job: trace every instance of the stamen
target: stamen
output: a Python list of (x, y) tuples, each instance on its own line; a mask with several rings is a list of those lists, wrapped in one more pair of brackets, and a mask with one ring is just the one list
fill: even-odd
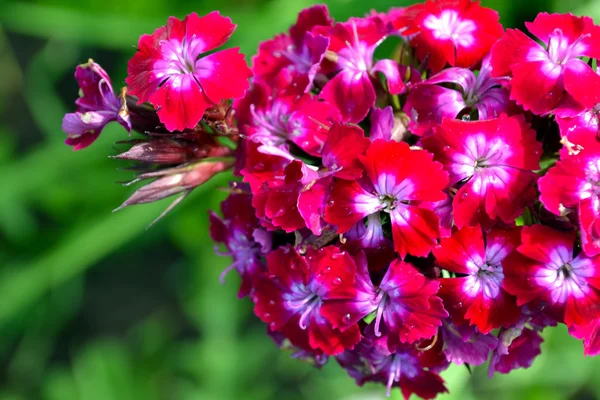
[(378, 305), (377, 310), (376, 320), (375, 323), (374, 332), (377, 337), (381, 337), (380, 326), (381, 321), (383, 313), (383, 312), (387, 298), (387, 293), (384, 292), (382, 297)]

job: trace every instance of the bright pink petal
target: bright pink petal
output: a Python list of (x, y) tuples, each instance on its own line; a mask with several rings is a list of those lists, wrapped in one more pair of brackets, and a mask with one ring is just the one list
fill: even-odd
[(217, 103), (224, 99), (241, 98), (250, 87), (249, 79), (252, 75), (252, 71), (248, 68), (244, 59), (244, 55), (239, 53), (239, 48), (233, 48), (216, 52), (200, 59), (196, 62), (195, 67), (194, 76), (210, 100)]
[(158, 108), (158, 115), (161, 121), (169, 131), (182, 130), (196, 126), (204, 114), (205, 110), (213, 104), (192, 75), (175, 75), (162, 85), (150, 96), (149, 101)]
[(564, 75), (564, 82), (565, 90), (577, 101), (587, 108), (592, 108), (600, 102), (600, 76), (586, 63), (579, 59), (575, 59), (569, 61), (566, 65)]
[(321, 97), (330, 103), (336, 105), (340, 111), (343, 119), (352, 122), (358, 123), (366, 116), (370, 109), (375, 103), (375, 91), (369, 76), (366, 72), (344, 70), (338, 74), (326, 84), (321, 93)]

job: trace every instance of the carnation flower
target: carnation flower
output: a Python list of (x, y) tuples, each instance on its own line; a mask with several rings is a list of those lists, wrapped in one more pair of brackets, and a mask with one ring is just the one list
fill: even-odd
[(354, 285), (356, 266), (351, 256), (334, 246), (329, 246), (316, 251), (310, 250), (305, 257), (300, 256), (292, 247), (282, 247), (268, 254), (267, 259), (268, 272), (257, 279), (253, 296), (256, 315), (268, 324), (270, 330), (282, 332), (294, 345), (309, 350), (319, 350), (330, 355), (338, 354), (360, 342), (360, 333), (356, 324), (342, 331), (333, 327), (320, 309), (329, 302), (347, 298), (353, 293), (350, 289)]
[(428, 68), (434, 73), (440, 72), (446, 64), (455, 67), (471, 68), (482, 60), (496, 40), (502, 36), (503, 31), (497, 12), (479, 5), (479, 1), (463, 0), (428, 0), (423, 4), (416, 4), (405, 9), (399, 14), (393, 25), (400, 33), (409, 37), (411, 46), (413, 46), (419, 59), (425, 62)]
[(182, 21), (174, 17), (170, 17), (166, 26), (158, 28), (152, 35), (143, 35), (139, 40), (137, 52), (129, 62), (127, 83), (130, 87), (130, 94), (137, 96), (140, 103), (148, 101), (158, 108), (157, 112), (161, 121), (169, 131), (181, 130), (194, 128), (202, 118), (206, 109), (226, 99), (242, 97), (250, 85), (248, 80), (252, 74), (238, 48), (217, 51), (207, 56), (203, 54), (225, 44), (236, 28), (229, 18), (221, 16), (218, 12), (213, 12), (200, 18), (195, 12), (190, 14)]
[(508, 327), (515, 323), (520, 315), (520, 311), (516, 304), (515, 298), (502, 289), (503, 275), (502, 261), (518, 246), (520, 239), (520, 233), (518, 229), (505, 230), (495, 229), (484, 235), (480, 226), (465, 227), (455, 232), (448, 238), (442, 239), (440, 245), (433, 249), (433, 253), (436, 259), (436, 264), (445, 269), (461, 276), (440, 279), (440, 294), (456, 325), (464, 324), (467, 320), (471, 325), (476, 326), (481, 333), (486, 334), (492, 330), (501, 327)]
[(300, 11), (295, 25), (291, 27), (288, 34), (281, 34), (272, 39), (260, 43), (257, 54), (252, 60), (252, 69), (256, 76), (257, 80), (269, 84), (273, 82), (279, 73), (283, 70), (293, 75), (297, 82), (301, 82), (300, 89), (308, 91), (311, 87), (314, 79), (320, 68), (320, 64), (324, 57), (329, 45), (329, 39), (323, 36), (312, 34), (312, 29), (317, 26), (331, 26), (333, 23), (326, 5), (316, 5)]
[(534, 184), (538, 177), (531, 171), (539, 169), (539, 161), (541, 153), (541, 144), (535, 140), (535, 134), (521, 117), (510, 117), (503, 116), (492, 120), (469, 122), (447, 119), (436, 129), (436, 133), (421, 140), (422, 145), (434, 154), (434, 160), (442, 163), (449, 174), (450, 184), (457, 189), (453, 202), (454, 222), (458, 227), (480, 224), (487, 226), (492, 225), (497, 218), (507, 223), (512, 223), (525, 207), (533, 202), (535, 195)]
[(600, 78), (595, 72), (581, 57), (599, 58), (600, 54), (600, 30), (589, 17), (577, 17), (570, 14), (554, 14), (540, 13), (532, 23), (526, 23), (528, 30), (542, 42), (544, 47), (518, 30), (508, 29), (504, 37), (495, 44), (491, 51), (492, 76), (511, 76), (511, 99), (536, 114), (545, 114), (557, 107), (564, 98), (566, 93), (585, 106), (594, 106), (597, 102), (597, 94), (600, 89)]
[(502, 262), (505, 278), (502, 284), (506, 291), (516, 296), (518, 305), (530, 304), (543, 304), (545, 312), (558, 321), (563, 322), (570, 327), (574, 325), (585, 326), (588, 322), (600, 317), (600, 291), (600, 267), (598, 257), (590, 258), (581, 253), (575, 256), (574, 251), (575, 232), (560, 232), (541, 225), (535, 225), (530, 227), (523, 227), (521, 236), (522, 244)]
[[(431, 154), (422, 150), (411, 150), (405, 142), (375, 140), (360, 159), (365, 172), (364, 179), (352, 181), (339, 179), (334, 182), (331, 193), (331, 199), (325, 211), (325, 221), (337, 226), (340, 233), (346, 232), (362, 219), (374, 213), (383, 211), (390, 214), (392, 225), (392, 233), (395, 249), (403, 257), (408, 253), (418, 256), (426, 256), (439, 236), (439, 217), (432, 211), (422, 206), (422, 202), (432, 202), (442, 200), (447, 196), (441, 191), (447, 186), (447, 176), (439, 163), (433, 162)], [(419, 164), (418, 169), (412, 167)]]

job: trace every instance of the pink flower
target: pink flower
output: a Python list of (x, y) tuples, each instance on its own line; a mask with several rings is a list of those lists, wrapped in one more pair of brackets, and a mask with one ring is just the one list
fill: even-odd
[(522, 228), (522, 243), (515, 252), (505, 258), (502, 264), (505, 277), (503, 285), (506, 291), (517, 297), (517, 305), (531, 304), (536, 305), (541, 304), (545, 306), (544, 311), (559, 322), (563, 322), (570, 327), (574, 325), (584, 326), (590, 321), (600, 316), (600, 309), (598, 305), (600, 301), (600, 260), (596, 257), (590, 258), (581, 253), (577, 257), (573, 255), (576, 232), (560, 232), (541, 225)]
[(576, 154), (570, 155), (565, 152), (561, 155), (561, 159), (539, 180), (540, 200), (548, 210), (557, 215), (564, 215), (571, 211), (577, 211), (583, 249), (588, 256), (594, 256), (600, 254), (600, 187), (600, 144), (595, 137), (582, 132), (572, 135), (570, 140), (574, 140), (578, 149)]
[(336, 179), (333, 185), (330, 200), (325, 211), (325, 220), (338, 227), (338, 233), (345, 233), (365, 217), (383, 210), (391, 215), (392, 233), (395, 250), (403, 257), (408, 253), (418, 256), (426, 256), (439, 236), (439, 218), (433, 211), (422, 207), (422, 203), (442, 200), (447, 196), (441, 191), (447, 186), (447, 176), (439, 163), (433, 162), (431, 154), (422, 150), (411, 150), (405, 142), (386, 141), (379, 139), (372, 143), (360, 160), (365, 172), (364, 179), (356, 181)]
[(255, 304), (254, 313), (269, 326), (269, 330), (282, 332), (294, 345), (306, 350), (318, 350), (330, 355), (338, 354), (355, 346), (360, 340), (361, 336), (357, 325), (352, 326), (343, 331), (334, 328), (322, 313), (322, 307), (329, 302), (352, 297), (356, 266), (351, 256), (334, 246), (330, 246), (317, 250), (309, 249), (305, 257), (300, 256), (290, 245), (273, 251), (267, 255), (268, 272), (257, 279), (252, 297)]
[[(476, 119), (481, 120), (496, 118), (501, 114), (511, 113), (513, 105), (509, 98), (509, 92), (501, 85), (501, 81), (490, 76), (489, 56), (483, 60), (479, 74), (476, 76), (473, 71), (465, 68), (449, 68), (414, 86), (408, 96), (404, 109), (407, 114), (411, 119), (411, 130), (414, 134), (421, 135), (428, 133), (445, 118), (455, 119), (461, 116), (468, 116), (475, 115)], [(456, 89), (447, 87), (449, 83), (456, 85)]]
[(101, 66), (90, 59), (86, 64), (77, 65), (75, 73), (75, 78), (80, 88), (81, 96), (76, 102), (77, 112), (66, 114), (63, 119), (62, 128), (68, 137), (65, 142), (75, 150), (80, 150), (87, 147), (96, 140), (105, 126), (115, 120), (129, 131), (133, 128), (126, 107), (121, 105), (121, 101), (115, 94), (109, 76)]
[(316, 26), (330, 26), (334, 23), (330, 16), (326, 5), (316, 5), (303, 10), (298, 15), (296, 24), (291, 27), (288, 34), (281, 34), (272, 39), (262, 42), (259, 46), (257, 55), (252, 58), (252, 69), (258, 81), (270, 84), (283, 69), (294, 76), (302, 84), (301, 90), (310, 90), (314, 79), (319, 69), (329, 44), (329, 38), (312, 34), (311, 30)]
[(336, 107), (315, 97), (308, 93), (304, 93), (304, 89), (297, 78), (283, 70), (270, 84), (260, 81), (255, 81), (252, 89), (244, 98), (234, 101), (234, 107), (242, 133), (252, 140), (260, 143), (267, 147), (275, 147), (289, 153), (289, 143), (293, 143), (309, 154), (315, 156), (320, 156), (327, 137), (327, 130), (325, 124), (340, 120), (340, 114)]
[(534, 184), (538, 176), (531, 171), (539, 169), (539, 161), (541, 153), (541, 144), (535, 140), (535, 134), (521, 117), (502, 117), (492, 120), (469, 122), (446, 119), (436, 128), (436, 133), (421, 140), (423, 146), (434, 154), (434, 159), (443, 164), (445, 169), (449, 172), (450, 184), (458, 189), (453, 201), (454, 221), (459, 228), (466, 225), (471, 226), (478, 224), (489, 226), (498, 218), (505, 223), (512, 223), (525, 207), (532, 203), (536, 194)]
[(516, 248), (520, 240), (520, 233), (518, 229), (504, 230), (495, 228), (484, 236), (480, 226), (462, 228), (454, 232), (451, 237), (442, 240), (439, 246), (433, 248), (433, 253), (436, 258), (436, 262), (440, 267), (456, 274), (460, 274), (460, 277), (440, 279), (441, 288), (440, 295), (444, 301), (445, 306), (452, 316), (455, 324), (459, 325), (468, 321), (471, 325), (475, 325), (481, 333), (486, 334), (492, 330), (501, 327), (508, 327), (515, 323), (520, 315), (520, 311), (516, 304), (515, 298), (502, 289), (502, 283), (504, 276), (501, 261)]
[(411, 46), (415, 47), (418, 58), (427, 63), (427, 67), (434, 73), (440, 72), (446, 64), (455, 67), (470, 68), (476, 66), (488, 52), (496, 40), (502, 36), (503, 29), (497, 12), (479, 5), (479, 1), (463, 0), (428, 0), (423, 4), (417, 4), (404, 9), (394, 22), (394, 26), (400, 33), (409, 37)]
[[(223, 283), (225, 275), (234, 268), (241, 276), (242, 281), (238, 297), (246, 297), (250, 292), (253, 281), (259, 273), (266, 269), (261, 257), (271, 250), (272, 244), (271, 234), (261, 229), (258, 221), (251, 206), (251, 197), (249, 193), (239, 193), (233, 192), (226, 200), (221, 203), (223, 218), (218, 217), (214, 212), (210, 212), (210, 233), (213, 240), (217, 243), (223, 243), (229, 252), (222, 255), (231, 255), (234, 262), (222, 272), (220, 279)], [(241, 190), (238, 184), (234, 189)]]
[(228, 40), (236, 27), (229, 18), (223, 17), (216, 11), (201, 17), (192, 12), (181, 21), (174, 17), (170, 17), (166, 26), (159, 28), (151, 35), (142, 35), (139, 41), (137, 52), (129, 62), (127, 83), (130, 87), (130, 94), (137, 96), (140, 103), (148, 101), (158, 108), (158, 115), (161, 121), (169, 131), (181, 130), (194, 128), (202, 118), (206, 109), (226, 99), (242, 97), (250, 85), (248, 80), (252, 74), (238, 48), (222, 50), (202, 57), (202, 54), (221, 46)]
[(397, 94), (403, 92), (405, 88), (399, 65), (395, 61), (389, 60), (383, 60), (373, 63), (373, 54), (377, 46), (383, 41), (387, 34), (386, 26), (379, 17), (371, 17), (366, 19), (352, 18), (347, 22), (337, 24), (330, 28), (326, 27), (316, 27), (312, 32), (327, 36), (330, 41), (328, 51), (332, 53), (333, 62), (323, 63), (323, 73), (337, 73), (322, 89), (321, 96), (326, 100), (339, 108), (345, 120), (358, 123), (366, 116), (369, 110), (375, 103), (376, 95), (374, 86), (377, 71), (383, 73), (388, 81), (388, 89), (391, 94)]
[(511, 98), (526, 109), (538, 115), (548, 113), (558, 106), (567, 93), (584, 106), (593, 107), (597, 102), (600, 89), (600, 78), (591, 67), (580, 58), (584, 56), (594, 58), (600, 57), (600, 28), (594, 25), (590, 17), (577, 17), (570, 14), (555, 14), (539, 13), (533, 23), (526, 23), (527, 27), (545, 46), (539, 44), (518, 30), (508, 29), (504, 37), (495, 44), (491, 50), (492, 76), (511, 76)]

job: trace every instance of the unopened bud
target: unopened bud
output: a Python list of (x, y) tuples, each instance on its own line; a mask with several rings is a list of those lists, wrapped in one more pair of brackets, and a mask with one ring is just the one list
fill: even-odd
[(193, 150), (179, 141), (164, 138), (140, 142), (135, 144), (127, 151), (115, 156), (113, 158), (137, 161), (148, 163), (161, 164), (182, 164), (192, 159), (194, 155)]
[(170, 168), (159, 171), (140, 174), (132, 183), (138, 182), (145, 179), (157, 178), (156, 180), (138, 189), (119, 207), (115, 211), (131, 205), (148, 203), (157, 201), (178, 194), (183, 194), (184, 197), (197, 187), (203, 184), (220, 172), (230, 169), (233, 165), (233, 161), (228, 160), (224, 161), (204, 161), (181, 167)]

